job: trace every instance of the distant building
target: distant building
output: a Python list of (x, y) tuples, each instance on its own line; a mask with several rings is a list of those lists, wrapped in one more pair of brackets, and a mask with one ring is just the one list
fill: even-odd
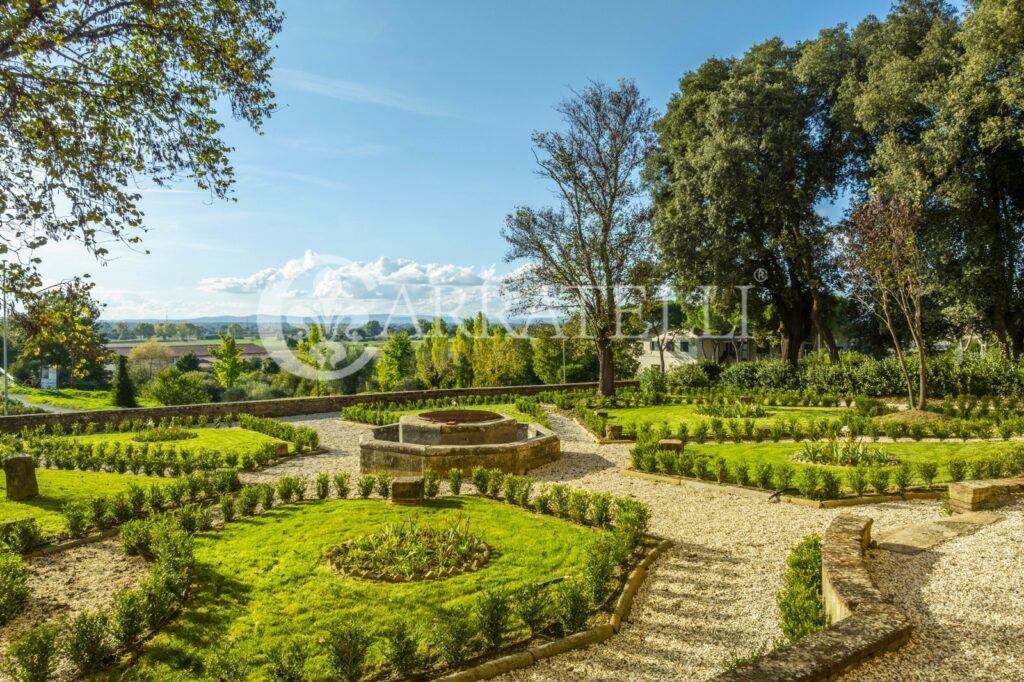
[(750, 337), (744, 339), (737, 334), (731, 335), (704, 335), (698, 330), (690, 331), (677, 330), (641, 341), (639, 361), (640, 372), (649, 367), (662, 367), (662, 353), (666, 371), (676, 366), (693, 363), (703, 360), (722, 363), (755, 358)]

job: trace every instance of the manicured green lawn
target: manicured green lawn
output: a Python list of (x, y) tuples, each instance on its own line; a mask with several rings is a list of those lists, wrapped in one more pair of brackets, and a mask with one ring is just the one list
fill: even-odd
[[(10, 392), (15, 394), (22, 395), (33, 403), (84, 411), (95, 410), (116, 409), (110, 392), (99, 390), (95, 391), (65, 388), (65, 389), (50, 390), (20, 386), (10, 386)], [(138, 401), (140, 406), (158, 406), (159, 403), (140, 397)]]
[(66, 525), (61, 510), (66, 503), (115, 493), (125, 490), (133, 482), (148, 488), (153, 483), (164, 485), (172, 479), (98, 472), (37, 469), (36, 473), (40, 493), (39, 497), (27, 502), (11, 502), (6, 499), (6, 479), (0, 470), (0, 522), (28, 518), (35, 518), (46, 536), (60, 535), (66, 531)]
[(413, 414), (423, 412), (447, 409), (470, 410), (481, 410), (497, 412), (513, 417), (521, 422), (530, 422), (536, 420), (532, 417), (524, 413), (517, 411), (514, 404), (491, 404), (489, 405), (460, 405), (449, 408), (421, 408), (405, 410), (398, 412), (399, 415)]
[[(199, 663), (212, 646), (230, 641), (252, 654), (254, 663), (262, 668), (252, 679), (265, 679), (268, 649), (293, 637), (309, 643), (315, 653), (307, 665), (307, 679), (330, 679), (319, 641), (332, 625), (355, 622), (376, 631), (399, 619), (427, 628), (440, 608), (472, 603), (481, 591), (545, 580), (574, 572), (581, 563), (588, 540), (600, 532), (481, 498), (459, 497), (432, 501), (410, 508), (372, 500), (327, 500), (282, 508), (200, 536), (197, 540), (198, 579), (195, 592), (182, 614), (144, 646), (138, 665), (139, 679), (199, 679)], [(344, 578), (322, 560), (328, 549), (348, 538), (374, 532), (386, 524), (410, 520), (439, 525), (453, 519), (468, 519), (470, 531), (495, 548), (497, 554), (482, 569), (442, 580), (407, 583), (381, 583)], [(378, 644), (371, 651), (371, 661), (381, 661)]]
[[(966, 461), (1007, 453), (1018, 444), (1003, 442), (915, 442), (881, 443), (876, 444), (898, 459), (914, 464), (921, 462), (933, 461), (939, 465), (938, 482), (949, 482), (949, 475), (945, 465), (951, 458), (958, 457)], [(803, 448), (801, 443), (771, 443), (687, 444), (687, 451), (716, 457), (722, 456), (732, 465), (742, 460), (749, 464), (768, 462), (774, 466), (785, 463), (801, 469), (805, 465), (792, 459), (791, 455)], [(828, 467), (844, 473), (849, 467)]]
[[(235, 427), (225, 428), (206, 427), (191, 430), (197, 433), (199, 437), (183, 440), (163, 442), (165, 446), (170, 445), (195, 450), (206, 448), (223, 452), (234, 451), (240, 454), (257, 451), (267, 443), (279, 443), (286, 442), (255, 431)], [(104, 441), (112, 442), (117, 441), (127, 442), (132, 440), (136, 434), (129, 432), (127, 433), (99, 433), (73, 437), (77, 440), (93, 443)], [(289, 449), (294, 451), (294, 446), (289, 443)]]
[[(686, 423), (689, 427), (701, 421), (709, 421), (710, 417), (696, 413), (697, 406), (692, 405), (672, 405), (611, 409), (607, 410), (611, 422), (625, 425), (640, 422), (649, 422), (653, 424), (667, 422), (673, 430), (680, 423)], [(846, 408), (838, 408), (763, 406), (769, 416), (753, 420), (757, 426), (766, 426), (776, 419), (788, 420), (794, 418), (805, 422), (809, 419), (836, 419), (846, 414)]]

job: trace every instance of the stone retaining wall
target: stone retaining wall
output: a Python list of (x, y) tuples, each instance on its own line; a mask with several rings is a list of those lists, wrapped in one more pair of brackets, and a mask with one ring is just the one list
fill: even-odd
[[(0, 417), (0, 433), (16, 432), (27, 427), (62, 425), (68, 427), (77, 422), (105, 423), (111, 421), (150, 419), (157, 421), (164, 418), (205, 415), (209, 418), (244, 413), (265, 417), (282, 417), (337, 412), (348, 406), (379, 401), (400, 403), (435, 398), (454, 398), (470, 396), (488, 396), (505, 394), (528, 395), (549, 391), (597, 389), (597, 382), (563, 384), (449, 389), (295, 398), (123, 409), (4, 416)], [(615, 384), (621, 388), (638, 386), (638, 381), (619, 381)]]
[(823, 600), (831, 625), (823, 631), (806, 636), (795, 643), (775, 650), (737, 669), (720, 674), (714, 679), (720, 682), (812, 681), (833, 679), (854, 668), (866, 659), (904, 644), (909, 638), (912, 627), (908, 618), (896, 607), (884, 601), (880, 593), (871, 580), (864, 561), (864, 552), (869, 545), (872, 518), (843, 515), (836, 518), (826, 531), (822, 541), (822, 568)]
[(950, 509), (954, 513), (964, 513), (997, 507), (1010, 502), (1014, 494), (1024, 493), (1024, 479), (991, 479), (993, 480), (965, 481), (949, 484)]

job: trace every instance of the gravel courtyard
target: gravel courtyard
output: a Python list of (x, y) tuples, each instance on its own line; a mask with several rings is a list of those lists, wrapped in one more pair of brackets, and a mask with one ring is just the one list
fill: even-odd
[[(519, 680), (704, 680), (721, 671), (726, 658), (750, 653), (780, 637), (774, 594), (779, 587), (789, 549), (807, 534), (823, 531), (840, 510), (815, 510), (717, 491), (666, 485), (622, 476), (628, 461), (628, 445), (599, 445), (570, 419), (554, 413), (552, 423), (563, 440), (563, 460), (530, 472), (538, 481), (555, 481), (643, 500), (654, 508), (652, 532), (675, 541), (673, 549), (659, 560), (635, 602), (631, 624), (609, 642), (586, 651), (567, 654), (503, 678)], [(1020, 544), (1024, 535), (1024, 505), (1005, 508), (1006, 518), (970, 536), (962, 537), (914, 557), (873, 551), (872, 570), (882, 591), (906, 609), (919, 627), (909, 645), (870, 663), (847, 677), (859, 680), (1024, 679), (1024, 628), (1022, 622), (1024, 559)], [(333, 414), (290, 419), (317, 429), (328, 453), (289, 461), (268, 471), (248, 476), (246, 480), (267, 480), (290, 474), (314, 474), (319, 471), (358, 471), (358, 439), (369, 428), (341, 421)], [(872, 516), (876, 531), (940, 518), (940, 504), (935, 501), (916, 501), (857, 508), (845, 512)]]

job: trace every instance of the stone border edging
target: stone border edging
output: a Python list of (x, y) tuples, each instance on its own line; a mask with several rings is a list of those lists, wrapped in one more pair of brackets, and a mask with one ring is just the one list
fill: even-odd
[[(622, 475), (635, 478), (673, 485), (685, 486), (701, 490), (718, 491), (746, 497), (769, 499), (774, 496), (773, 492), (765, 490), (671, 475), (646, 472), (629, 469), (621, 469)], [(840, 508), (853, 506), (922, 499), (940, 499), (946, 494), (941, 491), (909, 491), (903, 495), (896, 494), (867, 496), (829, 500), (814, 500), (806, 498), (784, 495), (780, 498), (788, 503), (809, 508), (822, 509)]]
[(1010, 502), (1013, 495), (1024, 493), (1024, 478), (1006, 478), (1002, 479), (976, 480), (950, 483), (948, 489), (951, 512), (955, 514), (999, 507)]
[(630, 613), (635, 595), (647, 577), (649, 566), (674, 544), (669, 540), (661, 540), (630, 573), (618, 597), (609, 623), (601, 624), (568, 636), (528, 648), (527, 650), (503, 656), (465, 670), (458, 671), (435, 679), (439, 682), (475, 682), (493, 678), (512, 671), (529, 667), (540, 661), (574, 650), (583, 649), (606, 640), (621, 630)]
[(733, 670), (722, 673), (713, 678), (716, 682), (755, 682), (773, 681), (784, 682), (830, 680), (854, 668), (870, 657), (899, 647), (909, 639), (913, 625), (899, 608), (885, 601), (871, 579), (864, 561), (864, 553), (870, 541), (872, 518), (841, 514), (830, 524), (822, 540), (822, 600), (831, 624), (828, 628), (807, 636), (792, 644), (775, 650)]

